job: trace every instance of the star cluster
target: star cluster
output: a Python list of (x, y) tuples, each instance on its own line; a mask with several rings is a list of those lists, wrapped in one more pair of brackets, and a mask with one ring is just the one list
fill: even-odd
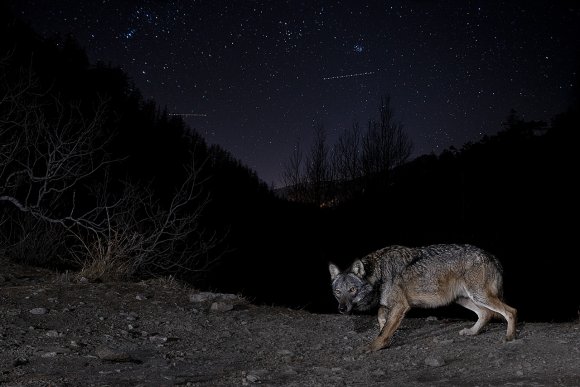
[(183, 118), (210, 142), (220, 144), (255, 170), (268, 183), (280, 183), (281, 168), (299, 137), (308, 145), (313, 121), (323, 122), (331, 142), (356, 119), (363, 125), (375, 114), (382, 95), (389, 94), (398, 120), (402, 122), (415, 144), (415, 155), (439, 151), (451, 145), (458, 146), (501, 129), (501, 123), (512, 108), (528, 119), (548, 119), (568, 106), (579, 63), (577, 38), (580, 34), (580, 10), (570, 2), (518, 1), (487, 2), (471, 0), (461, 2), (445, 1), (279, 1), (179, 0), (79, 1), (65, 0), (54, 2), (23, 0), (13, 4), (15, 12), (46, 38), (71, 32), (86, 49), (92, 62), (100, 61), (121, 67), (130, 75), (145, 97), (154, 99), (171, 113), (188, 114)]

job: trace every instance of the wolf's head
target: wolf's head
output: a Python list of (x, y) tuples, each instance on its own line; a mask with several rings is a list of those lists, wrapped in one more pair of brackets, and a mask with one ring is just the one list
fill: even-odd
[(341, 272), (336, 265), (330, 263), (329, 268), (332, 284), (332, 290), (339, 304), (338, 309), (341, 314), (350, 314), (352, 310), (363, 311), (369, 310), (378, 304), (378, 297), (374, 288), (365, 278), (365, 269), (362, 261), (356, 260), (347, 271)]

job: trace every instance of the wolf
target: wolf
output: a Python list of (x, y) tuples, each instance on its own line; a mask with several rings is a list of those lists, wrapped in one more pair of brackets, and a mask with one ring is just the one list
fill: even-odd
[(389, 346), (392, 337), (405, 315), (412, 307), (431, 308), (443, 306), (455, 302), (477, 314), (478, 319), (472, 327), (461, 329), (459, 335), (477, 335), (495, 314), (501, 315), (507, 322), (506, 342), (515, 339), (517, 311), (502, 301), (503, 286), (502, 267), (499, 261), (492, 255), (472, 245), (440, 244), (422, 247), (389, 246), (376, 251), (354, 261), (348, 269), (342, 272), (333, 263), (329, 263), (329, 268), (333, 292), (338, 302), (338, 311), (343, 314), (348, 314), (354, 311), (366, 311), (378, 307), (379, 336), (365, 349), (369, 352), (380, 350)]

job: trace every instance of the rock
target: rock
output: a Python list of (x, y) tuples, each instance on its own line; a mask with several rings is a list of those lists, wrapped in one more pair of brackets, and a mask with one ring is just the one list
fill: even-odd
[(135, 298), (140, 301), (146, 300), (147, 298), (146, 296), (141, 294), (137, 294)]
[(60, 333), (55, 330), (50, 330), (46, 332), (46, 336), (51, 337), (57, 337), (62, 336)]
[(13, 366), (16, 367), (28, 364), (30, 360), (24, 357), (17, 357), (13, 362)]
[(291, 366), (287, 366), (283, 369), (282, 374), (283, 375), (290, 376), (297, 375), (298, 373), (298, 372), (294, 370)]
[[(72, 351), (68, 348), (62, 347), (45, 347), (42, 351), (42, 352), (47, 353), (63, 354), (67, 354), (71, 352)], [(52, 357), (50, 356), (43, 356), (46, 357)]]
[(239, 297), (233, 294), (216, 293), (206, 292), (201, 292), (197, 293), (193, 293), (189, 295), (189, 300), (194, 303), (201, 303), (214, 301), (229, 301), (231, 302), (240, 300)]
[(445, 360), (439, 357), (429, 356), (424, 361), (425, 364), (432, 367), (440, 367), (444, 365), (445, 365)]
[(154, 336), (150, 336), (149, 339), (150, 342), (159, 344), (166, 343), (168, 340), (168, 338), (163, 336), (155, 335)]
[(48, 358), (55, 357), (57, 356), (57, 352), (46, 352), (41, 355), (42, 358)]
[(229, 303), (221, 302), (213, 302), (210, 307), (210, 311), (217, 312), (224, 312), (229, 311), (233, 309), (233, 305)]
[(434, 321), (438, 321), (438, 318), (435, 316), (428, 316), (426, 319), (426, 321), (430, 321), (428, 322)]
[(211, 302), (209, 310), (213, 312), (224, 312), (232, 310), (236, 304), (245, 302), (237, 296), (232, 294), (215, 293), (207, 292), (199, 292), (197, 293), (191, 293), (189, 296), (189, 300), (194, 303), (207, 303)]
[(253, 370), (249, 371), (245, 374), (244, 381), (248, 383), (260, 383), (263, 378), (267, 375), (268, 371), (264, 369), (256, 369), (258, 370)]
[(133, 312), (130, 312), (126, 314), (124, 313), (119, 313), (122, 315), (126, 315), (125, 319), (128, 321), (135, 321), (139, 319), (139, 315), (137, 313)]
[(192, 302), (196, 303), (200, 303), (214, 300), (216, 298), (216, 294), (208, 292), (198, 292), (200, 293), (196, 293), (190, 294), (189, 299)]
[(30, 310), (30, 313), (34, 315), (43, 315), (47, 313), (48, 313), (48, 309), (41, 307), (37, 307), (39, 308), (34, 308)]

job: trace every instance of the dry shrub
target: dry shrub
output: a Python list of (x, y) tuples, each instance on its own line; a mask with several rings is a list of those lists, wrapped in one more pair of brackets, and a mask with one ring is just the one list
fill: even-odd
[(186, 178), (169, 202), (164, 204), (157, 200), (153, 192), (146, 187), (126, 182), (122, 194), (116, 198), (103, 198), (102, 203), (116, 203), (112, 206), (104, 204), (101, 207), (106, 214), (106, 229), (98, 232), (83, 230), (74, 235), (78, 238), (76, 256), (82, 268), (80, 274), (90, 279), (119, 280), (138, 277), (147, 278), (180, 273), (199, 274), (208, 270), (221, 256), (220, 249), (223, 239), (204, 229), (200, 221), (202, 213), (208, 201), (207, 195), (203, 194), (200, 184), (197, 180), (198, 171), (193, 164), (186, 171)]
[(84, 246), (84, 250), (82, 255), (77, 255), (77, 260), (81, 266), (78, 276), (86, 278), (93, 281), (95, 280), (112, 281), (125, 280), (131, 277), (136, 272), (131, 257), (131, 248), (134, 244), (123, 234), (115, 233), (107, 237), (100, 235), (95, 238), (88, 246)]
[(24, 264), (46, 267), (57, 267), (63, 264), (66, 259), (66, 250), (65, 239), (66, 231), (58, 225), (47, 223), (21, 213), (10, 211), (6, 211), (3, 215), (4, 221), (1, 227), (2, 232), (0, 237), (2, 249), (1, 254), (12, 261)]

